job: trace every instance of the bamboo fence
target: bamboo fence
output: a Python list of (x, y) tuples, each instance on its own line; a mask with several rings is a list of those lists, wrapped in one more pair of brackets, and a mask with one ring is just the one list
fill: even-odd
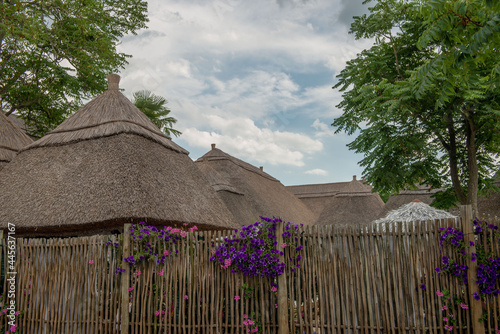
[[(107, 245), (109, 241), (123, 244), (128, 235), (86, 237), (59, 239), (17, 239), (15, 268), (17, 309), (25, 311), (17, 321), (19, 333), (245, 333), (243, 314), (259, 322), (263, 333), (408, 333), (445, 333), (440, 301), (435, 290), (450, 289), (453, 294), (464, 298), (466, 304), (471, 304), (468, 288), (444, 275), (437, 275), (434, 270), (449, 251), (439, 247), (439, 228), (450, 226), (463, 228), (462, 220), (441, 220), (406, 224), (364, 227), (321, 226), (304, 228), (298, 242), (305, 248), (300, 254), (287, 248), (285, 256), (295, 263), (297, 254), (302, 255), (301, 266), (295, 273), (289, 269), (279, 282), (278, 292), (270, 292), (271, 282), (267, 279), (249, 278), (231, 273), (210, 260), (211, 252), (224, 238), (232, 235), (235, 231), (194, 232), (176, 245), (177, 254), (166, 258), (165, 264), (144, 263), (123, 274), (114, 274), (117, 267), (124, 267), (123, 258), (131, 255), (126, 248)], [(500, 325), (499, 298), (491, 298), (483, 303), (491, 316), (484, 324), (486, 333), (495, 333), (495, 327)], [(472, 309), (455, 311), (454, 316), (461, 324), (453, 333), (472, 333)], [(7, 245), (4, 239), (2, 250), (4, 304), (8, 284), (6, 280), (8, 269)], [(484, 238), (485, 245), (495, 258), (500, 256), (499, 243), (487, 244)], [(8, 319), (4, 316), (0, 318), (0, 327), (6, 328)], [(245, 293), (251, 298), (245, 298), (244, 284), (252, 288)]]

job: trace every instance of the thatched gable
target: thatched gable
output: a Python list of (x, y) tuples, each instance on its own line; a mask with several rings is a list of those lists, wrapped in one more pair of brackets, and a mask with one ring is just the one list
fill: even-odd
[(357, 225), (370, 223), (379, 213), (382, 209), (384, 205), (383, 201), (378, 194), (366, 191), (364, 192), (354, 192), (338, 193), (329, 201), (317, 220), (316, 225)]
[(317, 217), (275, 178), (264, 172), (262, 168), (258, 168), (226, 153), (217, 148), (212, 143), (212, 149), (196, 161), (196, 164), (204, 174), (240, 224), (247, 225), (257, 221), (260, 216), (273, 216), (280, 217), (285, 220), (308, 225), (312, 224)]
[(384, 217), (373, 222), (376, 223), (387, 223), (402, 222), (406, 223), (413, 222), (440, 219), (457, 218), (454, 215), (446, 211), (434, 208), (427, 204), (417, 199), (415, 199), (409, 203), (405, 204), (394, 210), (388, 212), (388, 214)]
[(14, 158), (19, 150), (33, 142), (24, 132), (7, 117), (0, 111), (0, 170)]
[(110, 74), (108, 90), (82, 108), (43, 138), (23, 149), (18, 155), (3, 171), (0, 180), (0, 229), (8, 222), (16, 224), (16, 233), (28, 235), (77, 235), (103, 233), (120, 230), (125, 222), (146, 221), (154, 225), (195, 224), (201, 229), (233, 228), (237, 226), (231, 214), (189, 157), (188, 152), (173, 142), (166, 136), (118, 90), (118, 76)]
[(364, 183), (364, 180), (358, 181), (354, 175), (352, 181), (321, 184), (314, 184), (290, 186), (285, 187), (293, 193), (315, 214), (319, 217), (319, 216), (337, 194), (344, 193), (371, 193), (372, 187)]

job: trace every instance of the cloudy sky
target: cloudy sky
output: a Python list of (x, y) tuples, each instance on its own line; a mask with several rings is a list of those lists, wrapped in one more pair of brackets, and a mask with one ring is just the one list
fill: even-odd
[(128, 65), (121, 73), (121, 87), (130, 99), (134, 91), (148, 89), (166, 98), (173, 117), (178, 120), (176, 128), (184, 133), (173, 140), (189, 151), (191, 159), (196, 159), (208, 151), (211, 143), (230, 154), (257, 166), (264, 166), (264, 170), (286, 185), (349, 181), (354, 174), (361, 175), (362, 169), (356, 164), (363, 157), (347, 150), (346, 144), (355, 139), (344, 134), (335, 134), (330, 124), (342, 112), (334, 106), (341, 101), (341, 94), (332, 88), (336, 81), (335, 76), (345, 67), (345, 62), (370, 45), (368, 41), (356, 41), (348, 32), (353, 16), (367, 12), (360, 0), (149, 0), (149, 28), (134, 36), (125, 36), (119, 47), (120, 51), (132, 55)]

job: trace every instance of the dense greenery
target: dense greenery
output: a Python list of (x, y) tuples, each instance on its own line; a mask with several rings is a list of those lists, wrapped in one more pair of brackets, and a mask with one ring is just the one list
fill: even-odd
[(500, 149), (500, 56), (500, 2), (481, 0), (435, 0), (429, 1), (379, 0), (370, 9), (370, 14), (355, 18), (350, 31), (357, 38), (372, 38), (375, 44), (369, 49), (363, 51), (350, 61), (338, 76), (338, 82), (334, 87), (343, 91), (343, 101), (337, 106), (345, 112), (331, 124), (339, 131), (345, 131), (349, 134), (360, 133), (348, 147), (365, 156), (361, 163), (367, 180), (379, 193), (392, 193), (419, 183), (446, 190), (438, 193), (434, 205), (445, 209), (455, 203), (470, 204), (477, 210), (477, 195), (490, 186), (492, 173), (498, 169), (498, 156)]
[(172, 126), (178, 121), (174, 118), (167, 115), (172, 111), (166, 108), (165, 104), (167, 103), (166, 99), (160, 96), (154, 94), (150, 91), (146, 90), (142, 90), (134, 93), (133, 96), (133, 102), (137, 108), (141, 110), (157, 127), (167, 135), (171, 135), (180, 136), (181, 132), (172, 128)]
[(147, 21), (147, 2), (142, 0), (33, 0), (29, 1), (13, 0), (0, 0), (0, 110), (8, 115), (14, 112), (19, 113), (31, 127), (34, 135), (40, 136), (56, 126), (70, 114), (76, 110), (83, 100), (101, 93), (106, 87), (106, 75), (112, 72), (116, 72), (126, 64), (127, 55), (117, 52), (116, 45), (121, 37), (129, 33), (135, 34), (139, 29), (144, 28)]

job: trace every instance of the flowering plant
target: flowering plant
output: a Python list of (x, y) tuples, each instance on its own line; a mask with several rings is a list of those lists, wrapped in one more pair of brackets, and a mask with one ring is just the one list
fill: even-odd
[[(275, 278), (284, 273), (286, 264), (278, 258), (284, 255), (283, 250), (287, 247), (293, 248), (297, 251), (301, 251), (304, 247), (297, 245), (299, 234), (299, 226), (290, 222), (286, 223), (282, 234), (284, 241), (280, 246), (281, 250), (277, 250), (276, 232), (277, 224), (283, 220), (276, 218), (260, 217), (262, 221), (246, 226), (244, 225), (241, 230), (235, 230), (236, 234), (229, 238), (225, 238), (223, 242), (215, 249), (214, 254), (209, 260), (219, 262), (222, 269), (227, 269), (231, 268), (232, 273), (241, 273), (246, 276), (251, 277), (264, 277)], [(301, 260), (301, 255), (296, 256), (297, 264), (291, 269), (293, 273), (301, 265), (297, 263)]]
[[(465, 242), (463, 232), (452, 227), (445, 228), (441, 228), (440, 246), (445, 247), (451, 247), (458, 251), (458, 257), (456, 260), (446, 256), (441, 257), (443, 266), (435, 268), (436, 273), (441, 274), (447, 274), (459, 278), (464, 285), (468, 284), (468, 276), (467, 272), (469, 268), (464, 262), (469, 256), (466, 251), (467, 247), (475, 247), (476, 252), (471, 252), (470, 257), (471, 262), (477, 261), (477, 277), (473, 277), (473, 282), (478, 285), (480, 293), (475, 292), (473, 296), (475, 300), (480, 300), (489, 296), (499, 297), (500, 292), (499, 288), (500, 276), (500, 257), (495, 258), (494, 254), (490, 249), (493, 242), (493, 238), (500, 240), (500, 235), (498, 227), (494, 224), (489, 224), (476, 218), (473, 222), (474, 226), (475, 241)], [(453, 306), (467, 309), (468, 307), (461, 298), (452, 296), (447, 289), (442, 291), (437, 291), (438, 296), (442, 298), (445, 304), (444, 306), (447, 310)], [(447, 329), (451, 331), (455, 323), (445, 316), (443, 319), (450, 320)], [(487, 321), (487, 314), (483, 314), (480, 321)]]
[[(178, 254), (179, 250), (173, 248), (182, 238), (186, 238), (188, 233), (182, 229), (174, 227), (166, 226), (162, 229), (159, 229), (154, 226), (147, 226), (143, 221), (138, 224), (132, 224), (129, 230), (129, 232), (135, 242), (133, 249), (133, 255), (124, 259), (124, 261), (132, 267), (138, 262), (147, 261), (152, 261), (157, 264), (161, 264), (165, 263), (165, 259), (169, 256), (174, 254)], [(117, 268), (115, 272), (116, 274), (125, 272), (125, 270), (121, 268)], [(195, 226), (189, 228), (189, 232), (192, 232), (198, 228)], [(117, 247), (118, 243), (108, 242), (107, 245), (111, 245)], [(165, 241), (160, 243), (154, 241)]]

